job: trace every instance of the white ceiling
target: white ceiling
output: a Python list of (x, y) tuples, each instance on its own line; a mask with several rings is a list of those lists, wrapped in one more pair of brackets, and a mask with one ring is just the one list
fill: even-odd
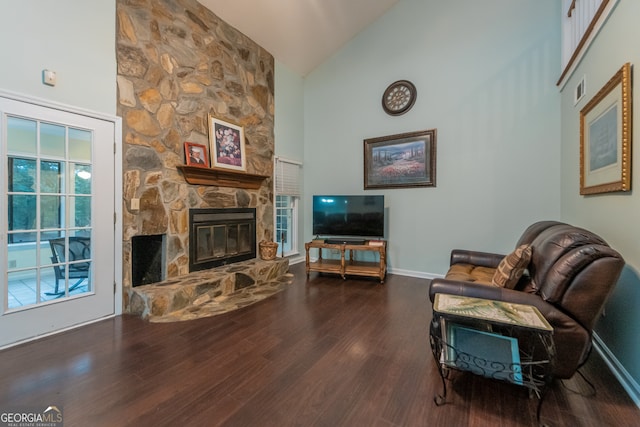
[(276, 60), (283, 64), (292, 71), (302, 76), (306, 75), (332, 55), (359, 32), (382, 15), (400, 0), (197, 0), (226, 22), (239, 30), (272, 54)]

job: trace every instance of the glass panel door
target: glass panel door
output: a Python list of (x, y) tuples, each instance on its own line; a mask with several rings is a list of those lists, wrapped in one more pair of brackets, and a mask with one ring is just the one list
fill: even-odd
[[(3, 283), (0, 310), (0, 329), (11, 332), (9, 337), (0, 337), (0, 346), (113, 313), (114, 185), (113, 123), (80, 115), (0, 98), (0, 137), (3, 168), (6, 172), (1, 178), (5, 207), (0, 214), (3, 245), (0, 258)], [(97, 210), (95, 194), (100, 194), (100, 206)], [(106, 268), (107, 275), (97, 274)], [(9, 321), (11, 328), (3, 327)]]

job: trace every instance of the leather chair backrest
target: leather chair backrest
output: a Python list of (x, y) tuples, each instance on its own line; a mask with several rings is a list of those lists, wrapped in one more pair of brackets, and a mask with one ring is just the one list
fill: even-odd
[(533, 285), (542, 299), (558, 307), (576, 320), (586, 329), (591, 331), (604, 306), (606, 300), (612, 291), (624, 266), (624, 259), (600, 237), (589, 231), (563, 223), (539, 225), (542, 230), (531, 242), (532, 258), (528, 268)]
[(516, 248), (524, 244), (531, 244), (533, 241), (540, 233), (549, 228), (558, 225), (567, 225), (561, 222), (555, 221), (541, 221), (533, 224), (528, 227), (523, 233), (516, 245)]

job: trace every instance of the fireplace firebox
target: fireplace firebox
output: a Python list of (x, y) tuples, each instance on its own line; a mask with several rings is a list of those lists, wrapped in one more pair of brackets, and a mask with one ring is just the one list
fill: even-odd
[(256, 258), (256, 208), (235, 208), (215, 209), (202, 208), (189, 210), (189, 272), (197, 271), (251, 259)]
[(132, 237), (132, 286), (134, 287), (159, 282), (165, 279), (166, 273), (163, 260), (165, 259), (165, 235), (141, 235)]

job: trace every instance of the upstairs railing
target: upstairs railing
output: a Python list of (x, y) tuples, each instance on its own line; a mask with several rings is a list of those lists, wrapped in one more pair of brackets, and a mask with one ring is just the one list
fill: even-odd
[(563, 0), (562, 35), (562, 65), (563, 71), (557, 85), (561, 85), (566, 76), (570, 73), (586, 50), (589, 44), (618, 0)]

